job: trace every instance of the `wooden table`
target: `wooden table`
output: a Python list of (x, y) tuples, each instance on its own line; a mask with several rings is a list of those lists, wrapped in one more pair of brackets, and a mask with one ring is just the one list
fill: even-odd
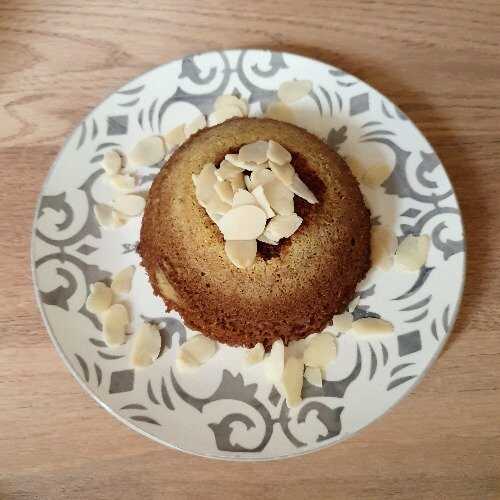
[[(441, 2), (436, 0), (349, 2), (283, 0), (250, 2), (234, 0), (124, 1), (3, 0), (0, 4), (0, 161), (3, 174), (0, 207), (1, 282), (0, 289), (0, 499), (224, 498), (500, 498), (500, 350), (498, 310), (500, 299), (500, 2), (496, 0)], [(67, 133), (107, 94), (149, 68), (191, 52), (238, 46), (287, 50), (328, 61), (366, 80), (400, 105), (430, 140), (445, 164), (457, 191), (466, 224), (468, 255), (467, 281), (461, 313), (445, 351), (418, 389), (386, 416), (352, 439), (318, 453), (286, 461), (246, 464), (211, 461), (169, 450), (132, 432), (95, 404), (66, 370), (46, 334), (33, 297), (29, 259), (30, 232), (36, 199), (46, 174)]]

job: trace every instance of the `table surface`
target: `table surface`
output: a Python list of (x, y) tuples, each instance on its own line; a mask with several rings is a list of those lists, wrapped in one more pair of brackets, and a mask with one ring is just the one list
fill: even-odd
[[(282, 0), (273, 1), (205, 0), (122, 1), (4, 0), (0, 4), (0, 157), (4, 187), (0, 196), (1, 270), (0, 299), (0, 498), (97, 498), (346, 498), (500, 498), (500, 402), (499, 393), (500, 355), (498, 307), (500, 300), (500, 216), (500, 4), (499, 0), (349, 2)], [(269, 463), (231, 463), (206, 460), (167, 449), (131, 431), (95, 404), (66, 370), (46, 334), (33, 297), (29, 259), (30, 233), (35, 204), (44, 179), (66, 136), (102, 98), (137, 75), (164, 62), (193, 52), (230, 47), (264, 47), (295, 52), (329, 62), (364, 79), (400, 105), (433, 144), (452, 178), (463, 213), (467, 235), (468, 267), (464, 300), (456, 326), (442, 355), (418, 388), (387, 415), (347, 442), (307, 456)]]

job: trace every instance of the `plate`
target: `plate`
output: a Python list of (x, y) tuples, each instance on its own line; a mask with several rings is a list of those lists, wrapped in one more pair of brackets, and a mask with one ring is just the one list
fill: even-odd
[[(436, 153), (408, 117), (392, 102), (365, 83), (338, 68), (294, 54), (256, 50), (231, 50), (198, 54), (165, 64), (131, 81), (94, 109), (70, 136), (51, 169), (40, 196), (33, 227), (32, 264), (36, 295), (49, 334), (69, 370), (96, 401), (129, 427), (161, 443), (196, 455), (235, 460), (264, 460), (294, 456), (322, 448), (348, 438), (385, 413), (418, 383), (440, 352), (455, 319), (463, 291), (465, 257), (462, 221), (452, 186)], [(361, 286), (361, 300), (354, 312), (355, 318), (379, 315), (395, 324), (395, 335), (362, 340), (345, 333), (338, 336), (338, 360), (330, 366), (322, 389), (305, 385), (301, 406), (290, 410), (276, 388), (267, 381), (261, 368), (243, 366), (244, 350), (220, 346), (215, 357), (193, 374), (180, 374), (175, 367), (175, 350), (192, 334), (176, 313), (166, 313), (160, 300), (154, 297), (143, 268), (137, 267), (129, 302), (135, 327), (144, 319), (158, 324), (168, 348), (150, 369), (132, 370), (127, 357), (130, 341), (116, 350), (107, 348), (101, 338), (99, 321), (84, 306), (91, 282), (104, 280), (128, 265), (140, 265), (135, 249), (141, 225), (137, 218), (116, 231), (102, 231), (93, 217), (93, 205), (111, 200), (111, 189), (103, 180), (99, 163), (105, 150), (116, 148), (127, 151), (142, 137), (165, 132), (199, 115), (211, 113), (216, 96), (232, 93), (242, 96), (250, 102), (250, 115), (259, 116), (276, 98), (280, 83), (294, 79), (307, 79), (313, 82), (311, 94), (292, 105), (299, 124), (325, 139), (340, 154), (367, 165), (388, 164), (393, 169), (389, 178), (378, 189), (362, 188), (375, 224), (391, 226), (400, 239), (407, 234), (428, 234), (432, 240), (427, 264), (417, 273), (372, 270)], [(158, 170), (158, 165), (140, 172), (141, 187), (146, 188)]]

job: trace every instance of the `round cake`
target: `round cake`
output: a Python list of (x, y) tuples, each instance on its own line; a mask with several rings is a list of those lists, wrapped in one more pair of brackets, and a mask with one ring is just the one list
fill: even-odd
[[(187, 326), (223, 343), (235, 346), (251, 347), (260, 342), (268, 349), (279, 337), (286, 343), (320, 331), (332, 320), (333, 315), (343, 312), (355, 294), (356, 285), (362, 280), (370, 266), (370, 216), (357, 183), (346, 163), (321, 140), (299, 127), (275, 120), (259, 118), (234, 118), (216, 126), (200, 130), (176, 150), (157, 175), (150, 190), (143, 219), (138, 249), (154, 290), (164, 301), (168, 309), (174, 309), (181, 315)], [(310, 204), (296, 196), (295, 212), (304, 220), (298, 230), (290, 237), (273, 246), (259, 242), (256, 260), (249, 269), (241, 269), (232, 265), (225, 253), (223, 234), (196, 200), (192, 179), (208, 162), (218, 166), (227, 154), (236, 153), (240, 147), (260, 140), (277, 142), (292, 154), (291, 163), (297, 173), (318, 199), (318, 203)]]

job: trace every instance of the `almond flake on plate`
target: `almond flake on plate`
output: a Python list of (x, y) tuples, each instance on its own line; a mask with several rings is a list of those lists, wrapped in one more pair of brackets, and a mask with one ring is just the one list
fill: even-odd
[(268, 143), (267, 156), (268, 160), (278, 165), (282, 165), (286, 164), (290, 162), (292, 158), (290, 153), (282, 146), (278, 143), (272, 140), (269, 140)]
[(111, 228), (116, 229), (122, 226), (128, 222), (128, 217), (115, 210), (112, 210), (111, 217)]
[(322, 375), (321, 369), (317, 367), (306, 366), (304, 373), (304, 377), (307, 382), (312, 385), (321, 388), (323, 384)]
[(392, 259), (397, 248), (397, 239), (393, 231), (386, 227), (378, 225), (372, 227), (371, 234), (371, 257), (373, 265), (387, 271), (392, 266)]
[(101, 163), (102, 168), (105, 170), (106, 174), (110, 175), (117, 174), (121, 170), (122, 166), (122, 157), (117, 151), (113, 150), (108, 150), (103, 156)]
[(312, 204), (319, 203), (316, 197), (303, 181), (300, 178), (296, 173), (291, 184), (287, 186), (293, 193), (299, 196), (307, 201)]
[(147, 323), (143, 323), (133, 337), (130, 356), (131, 365), (135, 368), (143, 368), (152, 365), (154, 361), (158, 358), (161, 348), (161, 336), (157, 325)]
[(129, 322), (129, 318), (127, 310), (122, 304), (114, 304), (104, 312), (102, 317), (103, 335), (104, 340), (108, 347), (117, 347), (125, 342), (125, 331)]
[(252, 266), (254, 263), (257, 251), (257, 245), (256, 240), (229, 240), (225, 242), (225, 251), (227, 256), (233, 265), (241, 269), (246, 269)]
[(270, 220), (265, 229), (264, 234), (266, 237), (274, 241), (278, 241), (282, 238), (287, 238), (294, 234), (300, 226), (303, 219), (295, 214), (290, 215), (277, 215)]
[(245, 161), (237, 154), (226, 154), (224, 159), (230, 162), (230, 163), (243, 170), (253, 171), (262, 168), (260, 165), (254, 162), (249, 162)]
[(279, 383), (283, 374), (284, 366), (284, 358), (285, 350), (283, 342), (280, 338), (272, 344), (271, 350), (269, 354), (265, 360), (266, 375), (269, 380), (277, 385)]
[(289, 186), (293, 183), (295, 175), (295, 171), (293, 167), (290, 163), (286, 163), (281, 165), (279, 165), (269, 160), (269, 166), (271, 170), (276, 177), (278, 179), (287, 186)]
[(260, 206), (265, 212), (267, 217), (271, 218), (275, 216), (275, 212), (273, 211), (265, 194), (263, 185), (260, 185), (254, 189), (251, 194), (254, 196)]
[(309, 94), (312, 89), (312, 82), (308, 80), (293, 80), (284, 82), (279, 86), (278, 91), (278, 97), (282, 102), (287, 103), (291, 103), (296, 101)]
[(215, 191), (214, 186), (217, 181), (215, 173), (216, 170), (214, 165), (209, 163), (204, 165), (201, 171), (198, 175), (196, 181), (196, 188), (195, 192), (198, 203), (203, 206), (211, 199), (213, 198)]
[(114, 174), (109, 176), (108, 180), (111, 186), (116, 190), (124, 192), (128, 192), (132, 191), (135, 187), (135, 179), (133, 176), (124, 174)]
[(349, 304), (347, 310), (351, 313), (355, 310), (359, 303), (361, 298), (358, 294)]
[(94, 314), (98, 314), (103, 312), (110, 307), (112, 302), (113, 294), (112, 290), (102, 282), (97, 282), (90, 285), (90, 293), (86, 301), (86, 307), (88, 311)]
[(407, 271), (417, 271), (426, 263), (430, 242), (429, 236), (425, 235), (416, 236), (412, 235), (407, 235), (397, 249), (394, 260), (398, 268)]
[(171, 149), (182, 144), (186, 140), (185, 127), (185, 123), (178, 126), (170, 130), (170, 131), (163, 135), (163, 138), (168, 148)]
[(145, 206), (145, 199), (141, 196), (130, 194), (124, 194), (122, 195), (118, 195), (113, 202), (113, 207), (118, 211), (125, 215), (132, 217), (141, 215), (143, 213)]
[(220, 164), (219, 168), (215, 170), (215, 174), (218, 180), (229, 180), (234, 177), (242, 173), (241, 169), (230, 162), (224, 159)]
[(390, 175), (392, 173), (392, 169), (387, 165), (377, 165), (375, 166), (371, 166), (366, 169), (362, 178), (362, 182), (366, 185), (370, 187), (374, 188), (381, 185)]
[(325, 370), (330, 362), (331, 362), (336, 358), (337, 352), (336, 342), (334, 337), (327, 333), (321, 333), (314, 336), (310, 342), (304, 353), (304, 365), (319, 368)]
[(392, 323), (384, 320), (372, 317), (365, 317), (367, 318), (362, 318), (355, 321), (352, 324), (351, 332), (360, 335), (385, 335), (392, 334), (394, 330)]
[(241, 147), (239, 151), (239, 158), (244, 162), (260, 164), (267, 162), (267, 156), (268, 142), (260, 140), (253, 143), (247, 144)]
[(93, 208), (94, 214), (99, 225), (104, 228), (110, 228), (113, 226), (112, 213), (112, 208), (109, 206), (104, 204), (98, 203)]
[(188, 339), (179, 349), (178, 354), (181, 353), (181, 360), (184, 355), (185, 358), (193, 360), (196, 364), (195, 366), (202, 365), (212, 358), (216, 352), (217, 348), (217, 343), (214, 341), (200, 334), (198, 334)]
[(272, 209), (280, 215), (291, 215), (294, 211), (294, 196), (292, 192), (284, 186), (282, 182), (277, 179), (264, 185), (264, 191)]
[(194, 369), (199, 367), (200, 365), (189, 353), (189, 352), (185, 350), (179, 349), (176, 355), (176, 363), (177, 369), (181, 372), (183, 372)]
[(135, 266), (128, 266), (114, 275), (111, 285), (111, 289), (116, 293), (128, 294), (130, 292), (132, 281), (135, 271)]
[(351, 328), (353, 321), (353, 316), (351, 311), (345, 311), (344, 313), (333, 316), (333, 322), (332, 327), (335, 332), (347, 332)]
[(288, 407), (296, 407), (302, 400), (301, 396), (304, 374), (304, 364), (302, 360), (294, 357), (288, 358), (284, 367), (282, 378), (282, 386), (285, 396)]
[(265, 113), (265, 117), (268, 118), (285, 122), (293, 124), (295, 122), (295, 118), (293, 110), (287, 105), (281, 102), (273, 102), (268, 105)]
[(189, 123), (185, 125), (184, 130), (186, 137), (189, 137), (207, 126), (206, 120), (204, 115), (200, 114), (198, 116)]
[(233, 190), (231, 185), (229, 181), (224, 180), (222, 181), (217, 181), (214, 185), (214, 189), (217, 194), (222, 201), (231, 205), (233, 201)]
[(250, 192), (254, 189), (254, 187), (250, 178), (248, 175), (244, 175), (244, 181), (246, 189)]
[(245, 116), (248, 115), (248, 105), (244, 100), (233, 95), (220, 95), (215, 101), (214, 105), (214, 109), (217, 110), (230, 106), (234, 106), (239, 108), (241, 112), (241, 116)]
[(234, 207), (246, 205), (250, 205), (259, 206), (259, 204), (253, 194), (244, 189), (238, 189), (234, 195), (232, 205)]
[(128, 154), (128, 159), (131, 167), (146, 166), (154, 165), (163, 160), (166, 154), (165, 144), (162, 137), (158, 136), (152, 136), (141, 139)]
[(248, 205), (231, 208), (222, 218), (219, 223), (219, 227), (224, 236), (225, 240), (255, 240), (264, 230), (266, 222), (266, 214), (260, 207)]
[(257, 343), (254, 347), (248, 350), (245, 357), (245, 363), (248, 365), (254, 365), (263, 361), (265, 352), (264, 348), (262, 343)]
[(242, 117), (244, 116), (240, 108), (236, 106), (226, 106), (215, 110), (210, 116), (210, 121), (215, 125), (222, 123), (227, 120), (236, 117)]

